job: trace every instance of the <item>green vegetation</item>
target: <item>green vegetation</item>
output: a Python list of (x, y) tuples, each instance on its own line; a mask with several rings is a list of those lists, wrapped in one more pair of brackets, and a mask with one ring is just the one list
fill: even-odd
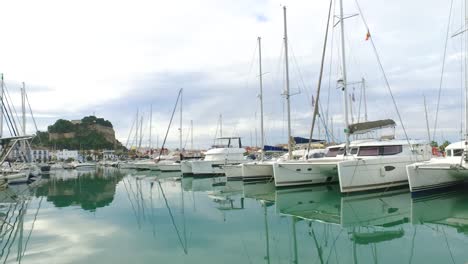
[[(93, 126), (98, 125), (112, 129), (113, 127), (111, 122), (102, 118), (98, 118), (95, 116), (89, 116), (82, 118), (80, 123), (77, 123), (62, 119), (57, 120), (53, 125), (48, 126), (48, 132), (38, 132), (36, 137), (33, 142), (33, 145), (37, 147), (42, 147), (58, 149), (70, 149), (89, 150), (112, 149), (123, 149), (121, 143), (114, 139), (110, 140), (108, 134), (107, 137), (102, 133), (96, 130)], [(65, 133), (75, 133), (72, 137), (68, 138), (63, 135)], [(50, 137), (51, 132), (52, 133), (56, 134), (55, 137)]]
[(48, 126), (48, 132), (51, 133), (63, 133), (74, 132), (75, 128), (75, 125), (69, 121), (68, 120), (60, 119), (56, 121), (54, 125)]

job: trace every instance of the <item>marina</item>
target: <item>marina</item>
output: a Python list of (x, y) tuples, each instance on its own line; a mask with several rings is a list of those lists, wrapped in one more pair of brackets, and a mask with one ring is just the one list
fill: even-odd
[(227, 1), (75, 1), (59, 2), (27, 0), (2, 4), (0, 54), (0, 263), (207, 263), (266, 263), (346, 263), (468, 263), (468, 42), (468, 0), (432, 1), (334, 0), (312, 1), (303, 0)]
[(466, 191), (454, 189), (421, 197), (413, 198), (407, 188), (393, 190), (383, 193), (361, 193), (357, 195), (341, 195), (338, 184), (282, 189), (276, 189), (273, 182), (244, 183), (240, 181), (229, 182), (223, 177), (198, 178), (188, 177), (181, 178), (179, 174), (152, 173), (143, 176), (133, 171), (106, 167), (89, 171), (73, 170), (61, 170), (44, 177), (37, 186), (15, 185), (1, 192), (3, 221), (0, 259), (6, 263), (87, 263), (92, 262), (107, 263), (152, 262), (193, 263), (305, 263), (392, 263), (397, 262), (420, 263), (464, 263), (468, 256), (465, 249), (468, 238), (467, 234), (468, 198)]

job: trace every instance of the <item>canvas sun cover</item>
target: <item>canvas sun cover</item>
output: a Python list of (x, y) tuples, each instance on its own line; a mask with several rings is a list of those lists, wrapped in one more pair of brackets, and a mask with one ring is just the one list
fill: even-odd
[(365, 122), (353, 124), (348, 127), (349, 133), (350, 134), (360, 134), (369, 132), (373, 130), (386, 128), (391, 127), (395, 127), (396, 125), (395, 121), (390, 119), (384, 119), (386, 120), (381, 120)]

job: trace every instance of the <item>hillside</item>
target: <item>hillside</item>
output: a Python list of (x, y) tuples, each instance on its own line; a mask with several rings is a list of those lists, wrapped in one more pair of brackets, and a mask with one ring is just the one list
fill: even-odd
[(112, 149), (122, 149), (123, 147), (121, 143), (115, 138), (115, 133), (111, 122), (102, 118), (98, 118), (94, 116), (87, 116), (80, 120), (72, 120), (72, 121), (61, 119), (57, 120), (53, 125), (48, 126), (48, 132), (38, 132), (37, 139), (35, 139), (33, 144), (38, 147), (43, 147), (59, 149), (74, 149), (89, 150)]

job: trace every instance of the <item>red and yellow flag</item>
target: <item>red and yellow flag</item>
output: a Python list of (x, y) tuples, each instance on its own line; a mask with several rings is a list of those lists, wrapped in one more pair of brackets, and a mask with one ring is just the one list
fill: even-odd
[(371, 36), (369, 31), (368, 29), (365, 40), (367, 41), (367, 39), (368, 41)]

